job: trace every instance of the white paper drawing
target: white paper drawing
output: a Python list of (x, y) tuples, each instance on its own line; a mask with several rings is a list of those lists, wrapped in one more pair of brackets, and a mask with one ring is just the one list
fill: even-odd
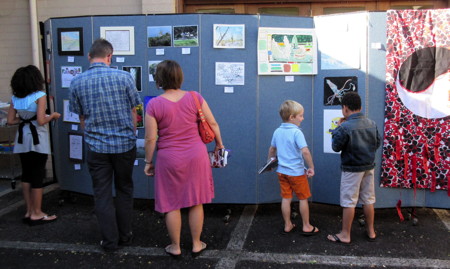
[(216, 74), (215, 85), (244, 85), (245, 81), (245, 63), (241, 62), (216, 62)]
[(80, 66), (61, 66), (61, 87), (64, 88), (69, 88), (71, 82), (74, 77), (82, 73), (82, 67)]
[(70, 111), (69, 106), (69, 100), (63, 100), (63, 121), (65, 122), (80, 123), (79, 115)]
[(69, 158), (72, 160), (82, 160), (83, 154), (83, 137), (84, 136), (80, 135), (69, 134)]
[(339, 154), (339, 152), (337, 152), (333, 151), (332, 146), (331, 147), (332, 141), (331, 130), (335, 129), (338, 125), (339, 119), (343, 117), (341, 109), (325, 109), (324, 111), (324, 115), (323, 120), (324, 118), (323, 127), (323, 137), (324, 153), (334, 153)]

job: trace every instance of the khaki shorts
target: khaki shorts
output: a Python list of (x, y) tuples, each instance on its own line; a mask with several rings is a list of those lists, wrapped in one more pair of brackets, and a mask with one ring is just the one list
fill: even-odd
[(281, 192), (281, 197), (284, 198), (289, 199), (293, 197), (293, 191), (299, 200), (308, 199), (311, 195), (307, 177), (306, 175), (298, 176), (291, 176), (280, 173), (277, 173), (279, 180)]
[(374, 204), (375, 202), (374, 174), (374, 169), (366, 171), (360, 172), (341, 172), (340, 198), (340, 205), (343, 207), (356, 207), (357, 204)]

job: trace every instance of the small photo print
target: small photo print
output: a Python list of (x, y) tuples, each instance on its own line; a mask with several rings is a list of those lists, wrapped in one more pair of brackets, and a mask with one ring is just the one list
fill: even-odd
[(198, 34), (198, 28), (197, 24), (192, 26), (174, 26), (173, 29), (173, 40), (174, 47), (192, 47), (197, 46), (199, 45)]
[(148, 61), (149, 78), (149, 82), (154, 82), (154, 74), (155, 76), (157, 65), (162, 61)]
[(147, 31), (148, 47), (165, 47), (169, 46), (169, 48), (172, 44), (172, 27), (170, 26), (156, 26), (152, 27), (147, 27)]
[(138, 92), (141, 92), (142, 90), (142, 67), (140, 66), (125, 66), (121, 68), (123, 69), (123, 70), (130, 73), (130, 74), (133, 78), (135, 82), (136, 87)]

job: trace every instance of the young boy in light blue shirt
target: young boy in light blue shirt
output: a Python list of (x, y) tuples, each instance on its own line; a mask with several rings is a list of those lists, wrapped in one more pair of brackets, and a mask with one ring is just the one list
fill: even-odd
[[(309, 236), (317, 234), (320, 230), (316, 227), (311, 225), (309, 221), (309, 210), (308, 199), (311, 195), (307, 177), (314, 177), (314, 164), (304, 136), (299, 127), (304, 118), (304, 109), (302, 105), (297, 102), (290, 100), (286, 100), (280, 107), (279, 112), (283, 122), (274, 132), (268, 154), (268, 159), (275, 157), (278, 159), (278, 166), (277, 170), (280, 186), (282, 199), (281, 208), (282, 214), (285, 224), (283, 232), (285, 234), (292, 232), (297, 226), (291, 222), (291, 203), (294, 192), (300, 201), (299, 205), (299, 209), (303, 224), (302, 231), (302, 235)], [(304, 167), (306, 162), (308, 168)]]

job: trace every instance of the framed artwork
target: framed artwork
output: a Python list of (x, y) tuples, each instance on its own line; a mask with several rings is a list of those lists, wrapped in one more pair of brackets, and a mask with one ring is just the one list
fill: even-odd
[(80, 123), (79, 115), (70, 111), (69, 106), (69, 100), (65, 100), (67, 99), (63, 100), (63, 122), (76, 123)]
[(61, 66), (61, 88), (69, 88), (72, 80), (74, 77), (82, 73), (82, 67), (80, 66)]
[(100, 36), (105, 39), (109, 41), (112, 45), (114, 50), (113, 55), (134, 55), (135, 53), (134, 26), (112, 26), (110, 27), (100, 27)]
[(79, 27), (75, 28), (57, 28), (58, 51), (58, 55), (71, 55), (80, 56), (84, 55), (83, 48), (83, 28)]
[(348, 92), (353, 92), (351, 91), (357, 92), (357, 85), (358, 83), (356, 75), (351, 77), (324, 77), (324, 105), (326, 106), (341, 105), (341, 101), (344, 95)]
[(125, 71), (130, 73), (133, 78), (135, 82), (136, 87), (138, 92), (141, 92), (142, 90), (142, 67), (140, 66), (124, 66), (121, 68)]
[(147, 33), (148, 47), (165, 47), (169, 46), (169, 48), (172, 44), (172, 27), (170, 26), (155, 26), (151, 27), (147, 27)]
[(83, 135), (79, 133), (70, 132), (68, 133), (69, 143), (69, 159), (74, 162), (81, 163), (82, 163), (84, 159), (83, 156), (84, 156), (83, 151)]
[(260, 27), (258, 30), (258, 41), (257, 45), (258, 57), (258, 75), (312, 75), (317, 74), (317, 42), (314, 29), (298, 28), (272, 28)]
[(213, 48), (236, 48), (241, 49), (245, 48), (245, 24), (213, 24), (213, 35), (214, 33), (213, 42)]
[(198, 27), (197, 25), (193, 25), (191, 26), (173, 26), (173, 43), (174, 47), (190, 47), (199, 46), (198, 33)]

